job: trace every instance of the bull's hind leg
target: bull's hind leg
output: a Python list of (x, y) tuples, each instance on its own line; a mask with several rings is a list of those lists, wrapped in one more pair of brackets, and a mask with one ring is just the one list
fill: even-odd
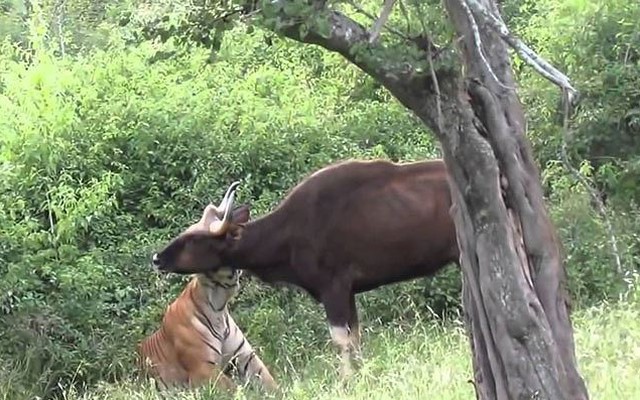
[(349, 303), (350, 309), (350, 318), (348, 323), (350, 330), (350, 339), (352, 344), (353, 350), (353, 359), (356, 363), (356, 366), (359, 367), (362, 362), (361, 347), (361, 327), (359, 323), (358, 311), (356, 306), (355, 295), (351, 294)]
[(332, 290), (325, 293), (322, 297), (322, 302), (324, 306), (329, 325), (332, 342), (339, 348), (341, 356), (341, 361), (340, 376), (345, 379), (353, 374), (352, 361), (353, 355), (355, 351), (354, 345), (349, 324), (352, 320), (350, 302), (351, 292), (346, 290)]

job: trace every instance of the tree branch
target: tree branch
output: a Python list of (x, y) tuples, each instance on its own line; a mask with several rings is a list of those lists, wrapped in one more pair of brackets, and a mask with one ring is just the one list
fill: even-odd
[(434, 66), (433, 59), (433, 54), (431, 50), (431, 45), (429, 45), (428, 53), (427, 57), (429, 62), (430, 76), (432, 80), (435, 92), (436, 98), (436, 103), (437, 121), (436, 121), (438, 128), (439, 132), (444, 132), (443, 118), (442, 111), (442, 107), (441, 100), (442, 98), (437, 77)]
[[(347, 0), (347, 4), (349, 4), (356, 12), (361, 14), (373, 21), (376, 21), (377, 19), (375, 16), (365, 10), (360, 6), (353, 1)], [(383, 28), (401, 38), (405, 39), (409, 39), (408, 36), (397, 30), (391, 27), (384, 25)]]
[(387, 21), (391, 13), (394, 4), (396, 0), (384, 0), (383, 7), (379, 17), (375, 22), (371, 29), (370, 34), (369, 43), (375, 43), (379, 36), (383, 27)]
[[(371, 55), (372, 50), (384, 51), (385, 47), (378, 44), (369, 44), (369, 34), (365, 27), (340, 12), (332, 10), (326, 10), (315, 15), (313, 21), (303, 21), (284, 16), (280, 17), (281, 27), (277, 30), (290, 39), (305, 43), (318, 45), (326, 49), (340, 54), (368, 74), (377, 79), (386, 86), (397, 87), (402, 86), (405, 91), (416, 83), (416, 79), (424, 80), (422, 75), (410, 63)], [(309, 31), (303, 37), (300, 32), (300, 26), (304, 23)], [(324, 24), (328, 25), (328, 32), (323, 32), (320, 26)]]
[[(325, 9), (306, 20), (297, 19), (281, 14), (278, 18), (277, 28), (272, 29), (289, 38), (303, 43), (314, 44), (338, 53), (379, 82), (403, 105), (414, 112), (437, 135), (442, 135), (447, 128), (441, 126), (447, 124), (444, 116), (438, 117), (436, 110), (444, 108), (445, 98), (451, 98), (457, 91), (457, 69), (448, 63), (442, 63), (430, 71), (436, 57), (443, 53), (444, 49), (438, 50), (429, 38), (423, 35), (405, 40), (400, 46), (416, 46), (423, 58), (419, 60), (412, 56), (407, 59), (403, 59), (403, 52), (379, 43), (369, 43), (369, 34), (365, 27), (338, 11)], [(437, 107), (433, 75), (441, 82), (449, 82), (445, 85), (440, 84), (438, 89), (441, 107)], [(302, 25), (305, 29), (304, 36), (300, 31)], [(429, 60), (430, 55), (434, 60)]]
[(570, 104), (575, 106), (578, 96), (577, 90), (572, 86), (569, 78), (558, 70), (519, 39), (512, 35), (505, 23), (482, 5), (478, 0), (463, 0), (461, 1), (470, 7), (476, 17), (489, 26), (513, 49), (517, 52), (522, 59), (544, 77), (564, 90), (568, 92)]

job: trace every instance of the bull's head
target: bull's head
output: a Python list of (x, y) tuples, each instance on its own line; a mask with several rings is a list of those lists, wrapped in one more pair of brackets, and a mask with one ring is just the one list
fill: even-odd
[(239, 235), (242, 229), (242, 225), (249, 220), (249, 206), (243, 205), (233, 208), (234, 195), (240, 182), (235, 182), (230, 185), (221, 202), (217, 207), (212, 204), (207, 205), (200, 220), (190, 226), (169, 243), (165, 248), (152, 256), (152, 263), (156, 269), (163, 272), (172, 272), (182, 274), (200, 273), (216, 270), (224, 266), (227, 252)]

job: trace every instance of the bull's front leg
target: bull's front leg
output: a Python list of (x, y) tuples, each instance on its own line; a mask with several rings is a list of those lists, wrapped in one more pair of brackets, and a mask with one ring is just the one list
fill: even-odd
[(352, 360), (355, 350), (350, 335), (350, 330), (347, 324), (341, 326), (330, 323), (330, 333), (332, 341), (338, 348), (340, 352), (340, 374), (341, 378), (349, 378), (353, 373)]

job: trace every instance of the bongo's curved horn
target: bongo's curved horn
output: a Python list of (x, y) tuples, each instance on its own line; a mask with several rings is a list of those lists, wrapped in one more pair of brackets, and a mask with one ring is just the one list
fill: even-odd
[(221, 220), (216, 220), (210, 223), (209, 227), (209, 231), (213, 234), (217, 236), (225, 234), (229, 226), (231, 215), (231, 211), (235, 195), (235, 191), (237, 187), (237, 183), (233, 188), (233, 190), (227, 192), (228, 194), (223, 201), (224, 203), (226, 199), (226, 203), (220, 205), (224, 205), (224, 214)]
[(222, 215), (225, 211), (229, 202), (229, 197), (235, 191), (240, 184), (240, 181), (234, 181), (229, 187), (226, 192), (222, 200), (218, 206), (216, 208), (217, 213)]

